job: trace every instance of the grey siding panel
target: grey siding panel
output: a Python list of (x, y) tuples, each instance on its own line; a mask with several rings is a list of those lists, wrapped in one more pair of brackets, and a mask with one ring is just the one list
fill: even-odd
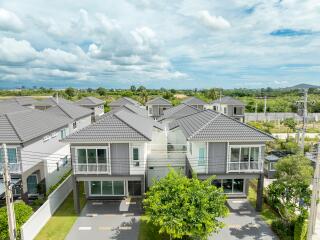
[(227, 143), (209, 143), (208, 162), (208, 167), (209, 173), (226, 173), (227, 153)]
[(159, 112), (159, 106), (158, 105), (154, 105), (153, 107), (152, 105), (153, 111), (153, 116), (159, 116), (160, 115)]
[(114, 175), (129, 175), (130, 170), (129, 161), (129, 144), (127, 143), (112, 143), (110, 148), (111, 154), (110, 152), (111, 158), (111, 174)]

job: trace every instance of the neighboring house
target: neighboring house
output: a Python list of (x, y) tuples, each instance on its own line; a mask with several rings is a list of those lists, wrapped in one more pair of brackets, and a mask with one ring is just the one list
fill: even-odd
[(193, 172), (197, 174), (198, 178), (205, 179), (211, 176), (217, 176), (213, 183), (219, 187), (223, 187), (225, 193), (231, 196), (246, 196), (248, 189), (248, 182), (252, 179), (258, 179), (258, 193), (259, 205), (262, 200), (263, 178), (263, 166), (264, 160), (265, 142), (275, 139), (272, 136), (260, 131), (223, 114), (210, 110), (204, 110), (204, 111), (180, 118), (169, 124), (170, 129), (169, 136), (173, 134), (180, 137), (176, 141), (187, 145), (187, 152), (186, 175), (191, 176)]
[(1, 101), (0, 104), (0, 114), (10, 113), (13, 112), (24, 111), (28, 109), (27, 107), (24, 107), (17, 103), (18, 102), (12, 101), (13, 102), (9, 101)]
[(158, 135), (164, 136), (162, 125), (150, 119), (131, 112), (127, 110), (121, 110), (114, 113), (107, 113), (95, 123), (75, 133), (68, 136), (64, 141), (70, 143), (71, 147), (72, 161), (74, 181), (74, 194), (75, 208), (79, 213), (79, 182), (85, 182), (85, 190), (87, 198), (111, 198), (129, 196), (141, 196), (145, 191), (145, 187), (147, 164), (147, 160), (150, 153), (150, 149), (149, 145), (157, 145)]
[(181, 102), (188, 105), (189, 105), (200, 110), (204, 110), (208, 104), (204, 101), (198, 98), (194, 97), (190, 97)]
[(265, 157), (264, 164), (264, 172), (265, 176), (269, 179), (271, 179), (275, 178), (275, 171), (276, 173), (275, 165), (280, 159), (289, 155), (292, 154), (291, 152), (287, 151), (272, 151)]
[(43, 110), (49, 109), (51, 107), (55, 106), (60, 103), (67, 103), (72, 104), (73, 102), (60, 97), (50, 97), (38, 101), (38, 102), (34, 104), (34, 108), (36, 109)]
[(163, 115), (165, 110), (170, 109), (172, 106), (171, 102), (161, 97), (157, 97), (153, 99), (148, 101), (146, 104), (146, 108), (148, 112), (148, 115), (156, 119), (157, 119)]
[(53, 114), (57, 116), (61, 116), (70, 119), (69, 130), (70, 134), (83, 128), (91, 124), (92, 120), (91, 116), (93, 111), (90, 109), (85, 108), (74, 104), (66, 103), (58, 103), (57, 105), (53, 106), (46, 110), (44, 111)]
[(120, 98), (114, 101), (107, 105), (109, 106), (111, 110), (114, 110), (128, 104), (131, 105), (132, 105), (136, 106), (141, 107), (141, 104), (135, 100), (132, 99), (128, 97), (124, 97)]
[(236, 99), (228, 96), (227, 96), (220, 98), (212, 102), (211, 104), (214, 111), (222, 113), (226, 115), (234, 118), (242, 122), (244, 122), (244, 116), (245, 108), (245, 104), (239, 100)]
[(200, 112), (200, 110), (196, 108), (186, 104), (182, 103), (182, 104), (176, 106), (169, 109), (165, 110), (163, 116), (162, 116), (157, 120), (160, 122), (164, 123), (168, 123), (176, 119), (189, 115), (199, 112)]
[(114, 113), (122, 110), (126, 110), (133, 113), (137, 114), (144, 117), (148, 117), (148, 113), (147, 110), (141, 107), (135, 105), (127, 104), (125, 105), (124, 105), (116, 109), (109, 112), (110, 113)]
[[(9, 164), (12, 181), (14, 185), (14, 195), (17, 197), (21, 196), (26, 200), (31, 197), (37, 196), (39, 193), (44, 193), (46, 188), (48, 190), (52, 185), (56, 184), (65, 173), (70, 170), (70, 149), (68, 144), (60, 142), (61, 139), (65, 138), (68, 132), (68, 126), (71, 120), (62, 116), (57, 116), (43, 111), (25, 108), (21, 109), (16, 108), (14, 102), (11, 110), (0, 112), (0, 143), (6, 143), (7, 147), (7, 153), (9, 160)], [(3, 181), (0, 180), (0, 196), (3, 197), (4, 193)], [(0, 172), (2, 172), (2, 164), (3, 158), (1, 154), (0, 159)]]
[(35, 106), (38, 102), (37, 100), (31, 97), (25, 96), (21, 97), (16, 97), (4, 100), (3, 102), (14, 102), (20, 105), (21, 106), (22, 106), (30, 108), (34, 108)]
[(104, 103), (106, 103), (102, 100), (94, 97), (86, 97), (74, 103), (76, 104), (83, 107), (90, 109), (94, 112), (92, 112), (93, 120), (94, 120), (104, 114)]

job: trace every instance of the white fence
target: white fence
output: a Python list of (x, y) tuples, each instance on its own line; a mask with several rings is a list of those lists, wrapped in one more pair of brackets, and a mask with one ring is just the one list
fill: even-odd
[(72, 178), (70, 175), (56, 190), (49, 195), (47, 200), (30, 218), (21, 228), (21, 240), (31, 240), (35, 238), (40, 231), (48, 221), (70, 193), (72, 190)]
[(262, 113), (245, 113), (245, 120), (246, 122), (253, 121), (280, 121), (289, 118), (293, 118), (297, 121), (301, 121), (302, 119), (302, 117), (295, 113), (285, 112), (267, 112), (266, 114)]

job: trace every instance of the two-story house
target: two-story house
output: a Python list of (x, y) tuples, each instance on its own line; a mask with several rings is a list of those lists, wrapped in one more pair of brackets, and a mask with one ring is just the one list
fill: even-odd
[(222, 113), (226, 115), (234, 118), (242, 122), (244, 122), (244, 116), (245, 108), (245, 104), (239, 100), (231, 97), (230, 96), (227, 96), (223, 97), (213, 101), (211, 104), (214, 111)]
[[(25, 108), (19, 108), (16, 104), (12, 103), (10, 108), (0, 107), (0, 143), (5, 143), (7, 147), (7, 152), (11, 176), (15, 185), (15, 190), (14, 194), (21, 197), (26, 200), (30, 197), (37, 196), (39, 192), (43, 192), (51, 186), (57, 183), (64, 174), (70, 170), (70, 149), (68, 144), (60, 142), (61, 139), (65, 138), (68, 132), (68, 126), (71, 119), (61, 116), (57, 116), (43, 111)], [(3, 154), (1, 148), (1, 153), (0, 160), (0, 172), (2, 172), (2, 168)], [(0, 196), (4, 195), (4, 188), (0, 186)]]
[(157, 119), (163, 115), (165, 110), (170, 109), (172, 106), (171, 102), (161, 97), (157, 97), (153, 99), (148, 101), (146, 104), (146, 108), (150, 117), (152, 117), (155, 119)]
[(108, 105), (112, 111), (113, 110), (114, 110), (128, 104), (128, 105), (132, 105), (136, 106), (141, 107), (141, 104), (137, 101), (131, 98), (127, 97), (124, 97), (120, 98), (108, 104)]
[(208, 104), (204, 101), (198, 98), (194, 97), (190, 97), (182, 101), (182, 103), (189, 105), (200, 110), (204, 110)]
[(85, 97), (74, 103), (78, 105), (92, 110), (92, 116), (94, 122), (96, 119), (104, 114), (104, 103), (106, 103), (102, 100), (94, 97)]
[(181, 117), (196, 113), (201, 111), (199, 109), (194, 107), (187, 104), (181, 103), (183, 104), (178, 105), (164, 111), (163, 116), (157, 119), (159, 122), (164, 123), (164, 124), (169, 123), (176, 119), (181, 118)]
[(138, 196), (143, 194), (145, 190), (146, 173), (148, 156), (150, 152), (148, 145), (157, 140), (157, 136), (163, 132), (162, 125), (149, 118), (134, 113), (124, 109), (119, 111), (107, 113), (100, 118), (97, 122), (77, 132), (68, 136), (64, 141), (70, 143), (71, 147), (72, 160), (74, 183), (74, 202), (76, 211), (79, 212), (79, 182), (84, 182), (86, 195), (89, 198), (114, 198), (128, 196)]
[(216, 178), (212, 183), (219, 187), (223, 187), (225, 193), (231, 196), (246, 196), (248, 189), (248, 181), (251, 179), (258, 179), (258, 201), (257, 209), (261, 208), (263, 181), (263, 168), (265, 143), (274, 139), (271, 135), (262, 132), (228, 116), (211, 110), (206, 110), (180, 118), (169, 124), (170, 130), (177, 132), (174, 134), (179, 134), (181, 143), (187, 145), (187, 154), (186, 173), (189, 177), (194, 171), (200, 179), (205, 179), (215, 174)]

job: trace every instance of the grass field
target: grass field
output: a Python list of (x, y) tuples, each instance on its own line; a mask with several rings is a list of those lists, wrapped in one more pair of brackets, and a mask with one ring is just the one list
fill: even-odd
[[(48, 222), (40, 232), (34, 240), (62, 240), (66, 237), (78, 216), (74, 211), (73, 202), (73, 193), (71, 192), (67, 198)], [(80, 197), (80, 204), (82, 209), (85, 205), (86, 199), (83, 193), (83, 186), (81, 186)]]

